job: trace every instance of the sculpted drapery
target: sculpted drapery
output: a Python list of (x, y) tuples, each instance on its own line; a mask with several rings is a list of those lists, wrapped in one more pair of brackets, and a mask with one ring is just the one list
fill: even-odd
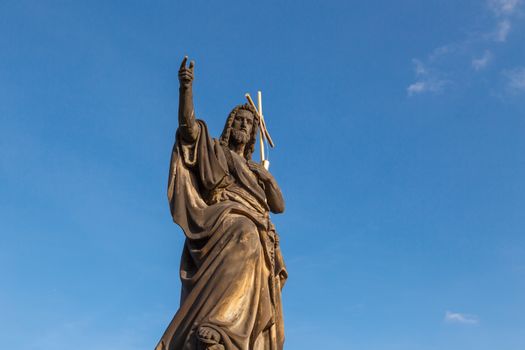
[[(221, 140), (211, 138), (203, 121), (194, 119), (191, 91), (188, 100), (188, 85), (184, 86), (184, 73), (189, 74), (184, 61), (178, 76), (181, 81), (181, 103), (187, 103), (179, 112), (179, 126), (171, 157), (168, 186), (168, 198), (173, 219), (182, 229), (186, 237), (181, 260), (180, 275), (182, 286), (180, 307), (158, 344), (155, 350), (277, 350), (283, 348), (284, 336), (281, 302), (281, 290), (287, 275), (279, 248), (279, 240), (269, 216), (269, 211), (280, 212), (280, 192), (272, 176), (249, 159), (253, 150), (244, 148), (249, 142), (239, 145), (230, 134), (236, 132), (236, 141), (242, 141), (242, 132), (246, 131), (253, 138), (256, 133), (250, 128), (248, 114), (249, 106), (236, 107), (228, 119)], [(255, 114), (251, 112), (252, 122), (256, 128)], [(191, 82), (194, 64), (190, 64)]]

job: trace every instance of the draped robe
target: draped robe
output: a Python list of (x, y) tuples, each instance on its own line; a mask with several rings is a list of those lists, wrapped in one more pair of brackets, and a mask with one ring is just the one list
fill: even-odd
[(172, 153), (168, 185), (168, 198), (173, 219), (182, 229), (186, 237), (180, 265), (180, 276), (182, 284), (180, 307), (158, 344), (155, 350), (197, 350), (200, 346), (195, 334), (199, 326), (207, 326), (217, 331), (221, 336), (221, 344), (225, 350), (279, 350), (283, 348), (284, 336), (281, 302), (281, 290), (287, 275), (280, 251), (278, 237), (270, 218), (263, 185), (248, 167), (245, 159), (210, 137), (205, 122), (197, 120), (199, 132), (195, 142), (186, 142), (178, 132)]

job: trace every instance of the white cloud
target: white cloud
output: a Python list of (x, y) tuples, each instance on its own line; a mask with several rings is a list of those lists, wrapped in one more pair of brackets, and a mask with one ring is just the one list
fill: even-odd
[(425, 84), (426, 83), (419, 81), (421, 82), (416, 82), (408, 86), (407, 91), (408, 95), (411, 96), (415, 94), (424, 92), (427, 88)]
[(427, 69), (426, 69), (424, 64), (419, 60), (417, 59), (413, 59), (414, 69), (417, 76), (423, 75), (427, 73)]
[[(411, 84), (406, 88), (408, 97), (428, 92), (439, 92), (450, 85), (468, 86), (468, 80), (472, 78), (472, 70), (479, 72), (488, 68), (495, 59), (494, 53), (498, 46), (505, 44), (511, 39), (510, 35), (517, 22), (524, 19), (522, 7), (525, 0), (485, 0), (486, 5), (485, 12), (488, 9), (490, 15), (485, 22), (485, 27), (480, 31), (473, 32), (461, 40), (452, 41), (444, 45), (438, 46), (421, 59), (413, 59), (415, 77)], [(507, 74), (509, 88), (513, 90), (522, 90), (521, 76), (515, 77), (518, 73), (513, 71)]]
[(488, 0), (488, 4), (490, 9), (498, 16), (509, 15), (513, 14), (517, 9), (519, 4), (521, 3), (521, 0)]
[(440, 92), (445, 84), (445, 81), (441, 81), (437, 80), (434, 81), (431, 80), (427, 81), (418, 81), (409, 85), (407, 88), (407, 92), (409, 96), (414, 96), (412, 95), (420, 94), (426, 92), (434, 92), (432, 93)]
[(410, 84), (407, 88), (407, 94), (410, 96), (427, 92), (431, 92), (435, 93), (441, 91), (446, 82), (438, 78), (436, 72), (428, 69), (424, 63), (417, 59), (413, 59), (414, 71), (417, 78), (415, 83)]
[(478, 318), (474, 315), (471, 315), (446, 311), (444, 319), (446, 322), (451, 323), (472, 324), (478, 324), (479, 322)]
[(525, 67), (521, 67), (515, 69), (504, 71), (503, 73), (507, 81), (507, 88), (513, 92), (520, 92), (525, 91)]
[(458, 49), (457, 45), (451, 44), (447, 44), (449, 45), (444, 45), (436, 48), (432, 51), (428, 58), (429, 63), (430, 62), (435, 61), (442, 57), (453, 53)]
[(471, 63), (473, 68), (477, 71), (481, 70), (487, 67), (492, 58), (492, 54), (491, 52), (487, 50), (482, 56), (478, 58), (474, 58)]
[(508, 34), (510, 33), (511, 27), (511, 22), (507, 19), (506, 19), (499, 22), (498, 25), (495, 35), (495, 40), (499, 42), (505, 42), (507, 39)]
[(512, 17), (517, 13), (522, 0), (488, 0), (488, 5), (497, 18), (498, 22), (497, 27), (494, 33), (494, 37), (495, 41), (502, 42), (506, 41), (512, 27), (511, 17)]

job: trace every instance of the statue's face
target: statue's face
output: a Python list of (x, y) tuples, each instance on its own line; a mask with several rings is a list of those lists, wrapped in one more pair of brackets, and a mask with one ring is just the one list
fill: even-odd
[(252, 114), (249, 110), (241, 110), (237, 111), (237, 112), (232, 124), (233, 131), (232, 135), (234, 138), (235, 142), (245, 144), (249, 142), (252, 132), (254, 119)]

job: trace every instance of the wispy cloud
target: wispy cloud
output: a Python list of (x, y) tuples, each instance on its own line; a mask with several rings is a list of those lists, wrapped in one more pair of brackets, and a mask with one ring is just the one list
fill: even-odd
[(479, 322), (478, 316), (466, 314), (454, 312), (446, 311), (444, 318), (444, 322), (451, 323), (470, 324), (472, 325), (480, 323)]
[[(520, 15), (524, 0), (485, 0), (490, 16), (484, 30), (470, 34), (464, 38), (438, 47), (433, 50), (424, 58), (413, 59), (415, 79), (407, 86), (407, 96), (413, 96), (425, 93), (437, 93), (473, 78), (468, 74), (473, 70), (479, 74), (488, 68), (492, 61), (496, 61), (495, 53), (498, 47), (506, 43), (510, 40), (514, 22), (524, 17)], [(505, 75), (512, 90), (522, 90), (520, 71), (513, 71), (505, 71)], [(469, 65), (473, 69), (467, 69)]]
[(514, 16), (517, 12), (522, 1), (523, 0), (488, 0), (488, 6), (496, 18), (497, 20), (497, 24), (496, 28), (493, 32), (493, 37), (495, 41), (500, 42), (505, 42), (511, 30), (512, 26), (512, 20)]
[(407, 88), (407, 94), (410, 96), (427, 92), (431, 92), (436, 93), (441, 91), (446, 84), (446, 80), (440, 78), (439, 74), (428, 68), (419, 60), (415, 59), (413, 61), (415, 76), (416, 74), (416, 82), (410, 84)]
[(487, 66), (490, 62), (492, 58), (492, 52), (488, 50), (486, 50), (482, 56), (477, 58), (474, 58), (471, 63), (473, 68), (477, 71), (481, 70), (487, 67)]
[(488, 3), (489, 8), (493, 11), (495, 15), (500, 16), (507, 16), (512, 14), (516, 12), (518, 6), (521, 2), (521, 0), (489, 0)]
[(408, 86), (407, 91), (408, 95), (411, 96), (422, 93), (427, 92), (434, 92), (434, 93), (442, 91), (443, 87), (446, 83), (443, 81), (432, 81), (428, 80), (430, 81), (418, 81)]
[(508, 90), (514, 93), (525, 92), (525, 67), (520, 67), (513, 69), (504, 71), (503, 74), (506, 80), (506, 85)]
[(411, 96), (415, 95), (416, 94), (424, 92), (427, 90), (427, 85), (424, 83), (426, 82), (418, 81), (408, 86), (407, 91), (408, 95)]
[(506, 19), (504, 19), (498, 23), (497, 29), (495, 32), (495, 40), (499, 42), (504, 42), (506, 41), (511, 29), (511, 24), (510, 20)]

